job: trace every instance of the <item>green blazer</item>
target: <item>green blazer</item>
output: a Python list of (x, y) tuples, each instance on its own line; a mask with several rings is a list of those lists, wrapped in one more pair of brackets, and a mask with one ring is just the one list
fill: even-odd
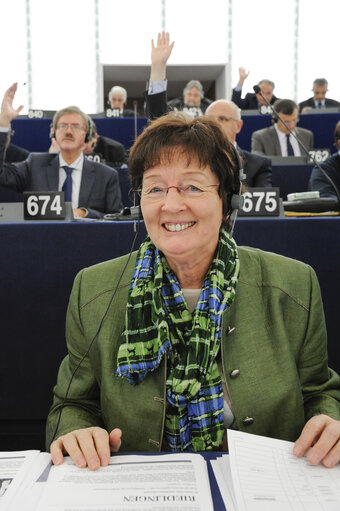
[[(320, 291), (314, 271), (308, 265), (277, 255), (246, 247), (239, 247), (240, 275), (233, 304), (223, 315), (221, 353), (223, 374), (231, 399), (235, 417), (234, 427), (242, 431), (293, 441), (298, 437), (305, 423), (310, 417), (323, 413), (340, 420), (340, 379), (327, 365), (327, 349), (326, 332)], [(76, 277), (69, 304), (66, 323), (66, 332), (69, 355), (62, 361), (54, 394), (54, 400), (47, 420), (47, 449), (52, 440), (61, 404), (72, 374), (76, 370), (62, 414), (56, 437), (82, 427), (100, 426), (110, 431), (117, 426), (123, 430), (121, 451), (161, 451), (166, 410), (166, 360), (139, 385), (131, 386), (125, 378), (115, 376), (117, 353), (124, 324), (127, 296), (135, 261), (136, 253), (130, 259), (126, 256), (84, 269)]]

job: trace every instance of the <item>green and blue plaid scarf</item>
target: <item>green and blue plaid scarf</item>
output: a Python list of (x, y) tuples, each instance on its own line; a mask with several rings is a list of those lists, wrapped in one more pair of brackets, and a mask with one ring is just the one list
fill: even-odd
[(190, 313), (177, 278), (168, 265), (164, 256), (147, 237), (139, 250), (128, 298), (123, 339), (118, 353), (116, 374), (127, 378), (131, 384), (138, 384), (146, 377), (148, 372), (157, 369), (164, 355), (168, 358), (167, 399), (168, 403), (165, 430), (165, 437), (170, 451), (200, 451), (221, 449), (224, 431), (223, 420), (223, 393), (221, 380), (216, 361), (216, 356), (220, 347), (222, 313), (233, 303), (239, 271), (239, 261), (235, 242), (225, 230), (221, 229), (217, 248), (213, 260), (205, 278), (194, 313)]

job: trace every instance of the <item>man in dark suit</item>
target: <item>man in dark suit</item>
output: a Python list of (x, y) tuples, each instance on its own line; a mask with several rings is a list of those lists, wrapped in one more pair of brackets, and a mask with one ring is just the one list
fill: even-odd
[[(247, 93), (245, 98), (241, 98), (242, 90), (243, 85), (245, 80), (248, 76), (250, 72), (246, 72), (244, 68), (240, 66), (239, 71), (239, 80), (237, 86), (233, 89), (232, 96), (232, 100), (237, 106), (243, 110), (260, 109), (262, 105), (266, 106), (267, 104), (261, 95), (253, 93)], [(267, 79), (263, 79), (257, 84), (260, 88), (262, 93), (270, 104), (274, 104), (274, 102), (278, 99), (273, 93), (275, 86), (274, 82)]]
[(17, 88), (17, 84), (13, 84), (6, 92), (3, 99), (0, 114), (0, 185), (6, 186), (20, 192), (26, 191), (65, 191), (66, 199), (72, 201), (73, 212), (75, 217), (83, 217), (100, 218), (105, 214), (121, 210), (121, 193), (119, 185), (118, 173), (114, 169), (102, 164), (87, 160), (83, 154), (84, 145), (90, 136), (91, 127), (88, 121), (88, 116), (77, 107), (69, 107), (57, 112), (53, 118), (52, 135), (55, 139), (60, 150), (60, 154), (48, 153), (32, 153), (24, 162), (8, 164), (4, 162), (5, 145), (8, 131), (11, 122), (19, 113), (23, 106), (14, 109), (13, 102)]
[(96, 125), (93, 119), (89, 118), (92, 130), (91, 139), (86, 144), (83, 152), (86, 154), (88, 159), (91, 160), (104, 163), (112, 167), (121, 167), (122, 165), (127, 163), (127, 159), (124, 146), (120, 143), (110, 138), (102, 136), (98, 134)]
[(340, 102), (332, 99), (326, 98), (326, 94), (328, 90), (328, 81), (324, 78), (316, 78), (313, 83), (313, 97), (310, 98), (300, 103), (299, 104), (299, 112), (303, 114), (307, 112), (312, 109), (321, 109), (321, 111), (325, 111), (322, 109), (336, 107), (340, 108)]
[(335, 134), (335, 144), (338, 150), (337, 152), (333, 154), (325, 161), (319, 164), (334, 183), (334, 188), (332, 185), (316, 165), (313, 169), (310, 178), (310, 188), (311, 190), (320, 192), (320, 197), (328, 197), (337, 199), (340, 194), (340, 120), (336, 126), (334, 136)]
[[(271, 156), (298, 156), (305, 155), (304, 149), (283, 123), (273, 114), (274, 126), (255, 131), (252, 135), (251, 146), (252, 152), (259, 154)], [(298, 108), (294, 101), (287, 99), (276, 100), (274, 106), (276, 111), (306, 148), (308, 150), (313, 149), (313, 133), (309, 130), (296, 127), (299, 119)]]

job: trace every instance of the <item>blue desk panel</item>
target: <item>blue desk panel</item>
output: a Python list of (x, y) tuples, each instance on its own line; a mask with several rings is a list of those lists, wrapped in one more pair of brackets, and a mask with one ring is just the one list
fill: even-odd
[[(80, 269), (118, 256), (129, 252), (134, 235), (132, 222), (92, 222), (38, 223), (33, 222), (20, 224), (0, 224), (0, 261), (1, 275), (0, 298), (1, 322), (0, 393), (0, 450), (43, 448), (44, 420), (48, 412), (59, 365), (66, 352), (64, 328), (67, 305), (74, 277)], [(237, 221), (235, 235), (238, 244), (257, 247), (298, 259), (310, 264), (316, 270), (322, 290), (329, 340), (329, 358), (331, 367), (340, 372), (339, 316), (340, 250), (340, 218), (276, 219), (243, 219)], [(142, 241), (146, 233), (142, 223), (136, 246)]]
[(297, 192), (304, 192), (308, 190), (308, 185), (311, 172), (313, 168), (313, 164), (308, 164), (304, 165), (272, 165), (272, 183), (274, 187), (280, 187), (280, 197), (287, 201), (287, 194)]
[[(36, 152), (43, 152), (48, 150), (50, 143), (49, 134), (51, 119), (37, 119), (17, 118), (12, 123), (15, 134), (12, 140), (14, 144), (16, 144), (28, 150)], [(310, 130), (314, 132), (314, 144), (315, 148), (329, 148), (332, 154), (335, 150), (334, 141), (334, 129), (336, 124), (340, 119), (340, 113), (305, 114), (300, 116), (299, 126)], [(132, 145), (134, 138), (134, 118), (93, 118), (96, 124), (100, 135), (107, 136), (123, 143), (127, 149)], [(246, 150), (251, 150), (251, 136), (252, 132), (272, 125), (271, 115), (248, 115), (243, 113), (242, 117), (244, 124), (241, 133), (237, 136), (237, 140), (240, 147)], [(147, 122), (146, 118), (138, 118), (137, 132), (140, 133)]]
[[(45, 152), (49, 149), (51, 141), (49, 136), (50, 130), (51, 119), (39, 119), (17, 118), (12, 123), (12, 127), (15, 133), (12, 139), (13, 144), (20, 146), (32, 152)], [(100, 135), (109, 137), (122, 143), (127, 148), (131, 147), (134, 140), (134, 118), (94, 118), (98, 131)], [(141, 132), (147, 121), (146, 118), (137, 118), (137, 134)]]

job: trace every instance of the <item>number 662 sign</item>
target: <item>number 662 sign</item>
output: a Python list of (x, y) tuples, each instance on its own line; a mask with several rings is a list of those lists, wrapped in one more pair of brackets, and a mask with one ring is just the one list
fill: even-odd
[(244, 198), (244, 203), (243, 208), (239, 210), (239, 216), (279, 216), (280, 212), (280, 207), (279, 188), (247, 188), (247, 191), (242, 194)]
[(24, 220), (61, 220), (65, 219), (66, 212), (64, 196), (64, 192), (23, 192), (24, 212)]

